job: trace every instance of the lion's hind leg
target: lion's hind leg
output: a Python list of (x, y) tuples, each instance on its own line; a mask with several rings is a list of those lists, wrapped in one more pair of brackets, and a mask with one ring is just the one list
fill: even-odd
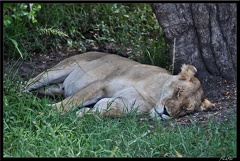
[(24, 90), (21, 92), (26, 92), (41, 88), (42, 87), (46, 86), (50, 84), (54, 84), (63, 83), (63, 82), (72, 71), (73, 70), (72, 68), (68, 69), (63, 69), (59, 67), (55, 67), (47, 70), (41, 73), (35, 77), (29, 80), (26, 85)]
[(61, 83), (57, 84), (54, 84), (47, 87), (43, 87), (35, 91), (37, 93), (44, 94), (42, 95), (57, 96), (64, 95), (64, 91), (63, 84)]

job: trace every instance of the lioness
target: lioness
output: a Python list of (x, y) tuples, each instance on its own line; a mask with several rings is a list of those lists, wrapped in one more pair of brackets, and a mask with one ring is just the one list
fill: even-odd
[[(55, 107), (60, 111), (64, 113), (68, 111), (75, 106), (80, 107), (84, 107), (77, 112), (77, 117), (82, 117), (84, 113), (97, 113), (101, 116), (107, 116), (120, 115), (135, 110), (141, 113), (149, 113), (151, 117), (157, 117), (157, 119), (166, 119), (175, 118), (193, 112), (212, 108), (214, 105), (205, 98), (200, 82), (194, 75), (197, 71), (195, 67), (190, 65), (182, 65), (181, 72), (177, 75), (171, 75), (167, 70), (154, 66), (141, 64), (129, 59), (121, 57), (117, 55), (98, 52), (88, 52), (83, 54), (72, 56), (62, 61), (53, 67), (43, 72), (34, 78), (28, 81), (25, 91), (30, 91), (37, 90), (39, 93), (47, 95), (64, 95), (65, 99), (63, 101), (50, 105)], [(93, 108), (87, 108), (91, 104), (95, 104)]]

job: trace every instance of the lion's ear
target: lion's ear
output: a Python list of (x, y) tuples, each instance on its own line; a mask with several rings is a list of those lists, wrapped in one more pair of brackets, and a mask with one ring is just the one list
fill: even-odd
[(205, 99), (204, 100), (201, 105), (200, 108), (201, 111), (207, 110), (215, 108), (215, 104), (211, 103), (209, 100)]
[(183, 80), (191, 80), (191, 79), (195, 74), (197, 71), (197, 70), (194, 66), (190, 65), (183, 64), (181, 68), (181, 72), (177, 75), (180, 75), (180, 79)]

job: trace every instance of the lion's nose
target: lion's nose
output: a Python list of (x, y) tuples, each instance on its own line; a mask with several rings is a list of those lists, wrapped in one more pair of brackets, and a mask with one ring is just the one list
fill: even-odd
[(165, 106), (164, 105), (164, 109), (162, 114), (164, 114), (170, 117), (170, 115), (167, 110)]

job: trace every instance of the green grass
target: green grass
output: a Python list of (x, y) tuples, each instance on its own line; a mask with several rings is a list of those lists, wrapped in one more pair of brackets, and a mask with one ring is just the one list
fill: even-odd
[(143, 115), (139, 116), (134, 113), (122, 117), (106, 118), (100, 118), (95, 115), (87, 115), (80, 119), (77, 119), (74, 111), (62, 116), (56, 111), (45, 105), (52, 102), (47, 98), (38, 98), (30, 93), (24, 94), (18, 94), (20, 86), (16, 86), (16, 83), (19, 79), (11, 67), (4, 76), (4, 80), (3, 125), (3, 157), (182, 157), (236, 157), (236, 120), (234, 117), (228, 122), (221, 124), (213, 118), (203, 124), (199, 124), (193, 121), (188, 126), (184, 126), (177, 123), (174, 125), (174, 120), (169, 121), (169, 126), (164, 125), (163, 123), (155, 120), (148, 119), (149, 115)]

